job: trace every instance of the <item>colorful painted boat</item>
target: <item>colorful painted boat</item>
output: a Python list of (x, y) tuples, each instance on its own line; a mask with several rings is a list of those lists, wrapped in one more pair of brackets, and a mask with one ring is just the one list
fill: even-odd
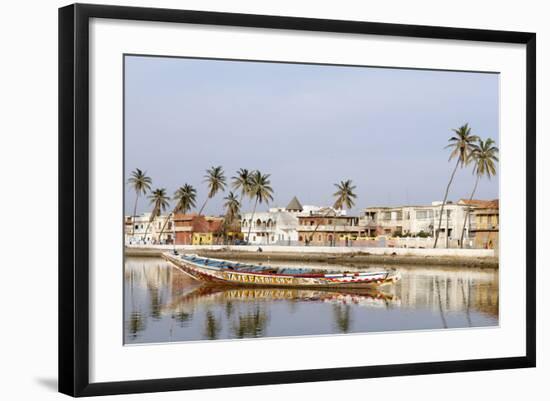
[(178, 268), (198, 280), (217, 284), (289, 287), (338, 288), (373, 288), (394, 283), (401, 278), (399, 273), (394, 270), (367, 270), (349, 272), (329, 271), (318, 269), (293, 268), (277, 267), (249, 264), (205, 257), (191, 254), (184, 254), (164, 253), (163, 257)]

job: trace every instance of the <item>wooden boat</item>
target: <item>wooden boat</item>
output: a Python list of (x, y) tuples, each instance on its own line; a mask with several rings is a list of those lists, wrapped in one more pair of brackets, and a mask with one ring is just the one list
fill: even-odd
[(194, 278), (199, 280), (216, 284), (291, 287), (334, 288), (373, 288), (393, 283), (400, 279), (399, 273), (394, 270), (370, 270), (349, 272), (329, 271), (318, 269), (288, 268), (249, 264), (218, 259), (202, 257), (194, 254), (185, 254), (163, 253), (163, 258)]

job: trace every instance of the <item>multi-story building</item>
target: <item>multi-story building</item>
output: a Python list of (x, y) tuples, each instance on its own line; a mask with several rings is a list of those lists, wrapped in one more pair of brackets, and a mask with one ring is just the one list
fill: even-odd
[(471, 233), (473, 237), (474, 247), (488, 249), (498, 249), (499, 243), (499, 199), (489, 201), (477, 200), (461, 200), (460, 203), (470, 206), (470, 213), (469, 218), (472, 222)]
[(347, 245), (354, 241), (364, 239), (371, 235), (370, 228), (359, 224), (360, 217), (343, 215), (336, 210), (332, 209), (321, 210), (307, 215), (298, 216), (298, 240), (300, 244), (305, 245), (330, 246), (339, 245)]
[[(432, 202), (432, 205), (422, 206), (374, 207), (364, 209), (360, 224), (367, 226), (376, 227), (376, 234), (388, 236), (418, 236), (435, 237), (435, 233), (439, 225), (441, 206), (443, 202)], [(468, 208), (465, 204), (448, 202), (443, 206), (443, 214), (441, 220), (440, 239), (439, 244), (443, 247), (454, 247), (459, 246), (464, 221)], [(470, 218), (466, 222), (464, 238), (468, 239), (470, 230)]]
[(267, 212), (243, 213), (241, 217), (241, 231), (244, 235), (244, 239), (250, 244), (260, 245), (275, 244), (293, 245), (298, 241), (296, 229), (298, 225), (297, 216), (304, 211), (304, 208), (295, 196), (285, 208), (270, 208)]
[(125, 244), (131, 245), (140, 244), (169, 244), (173, 243), (174, 234), (173, 233), (173, 223), (171, 217), (168, 215), (164, 215), (158, 216), (151, 220), (151, 213), (144, 213), (135, 217), (129, 216), (125, 216)]
[(180, 245), (209, 245), (221, 243), (223, 236), (223, 217), (200, 216), (195, 214), (176, 214), (173, 216), (175, 244)]
[[(241, 231), (245, 239), (249, 244), (262, 245), (295, 245), (299, 244), (298, 228), (299, 224), (298, 218), (301, 216), (310, 216), (324, 209), (318, 206), (306, 205), (302, 205), (298, 199), (294, 197), (285, 208), (270, 208), (267, 212), (243, 213), (241, 220)], [(346, 213), (339, 210), (339, 214)]]

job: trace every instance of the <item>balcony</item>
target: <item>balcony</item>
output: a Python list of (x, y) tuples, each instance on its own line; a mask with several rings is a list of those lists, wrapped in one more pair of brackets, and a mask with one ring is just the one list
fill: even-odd
[[(253, 226), (251, 229), (251, 233), (274, 233), (275, 231), (275, 227), (257, 227)], [(244, 232), (248, 232), (249, 227), (241, 227), (241, 231)]]
[(297, 231), (302, 232), (311, 232), (315, 231), (316, 227), (318, 232), (331, 232), (335, 231), (340, 232), (344, 231), (345, 232), (359, 232), (365, 230), (365, 226), (338, 225), (334, 226), (335, 225), (318, 225), (320, 226), (312, 225), (297, 226)]

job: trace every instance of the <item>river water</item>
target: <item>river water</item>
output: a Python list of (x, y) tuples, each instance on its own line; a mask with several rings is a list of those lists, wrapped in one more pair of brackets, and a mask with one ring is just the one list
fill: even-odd
[[(409, 330), (498, 326), (499, 303), (498, 270), (452, 267), (416, 266), (412, 267), (394, 266), (402, 275), (402, 281), (381, 291), (358, 290), (341, 292), (313, 290), (205, 286), (170, 265), (161, 258), (141, 257), (126, 257), (124, 277), (124, 303), (125, 344), (286, 336), (300, 336)], [(309, 267), (305, 264), (285, 263), (285, 266)], [(330, 265), (331, 268), (350, 270), (349, 267)]]

